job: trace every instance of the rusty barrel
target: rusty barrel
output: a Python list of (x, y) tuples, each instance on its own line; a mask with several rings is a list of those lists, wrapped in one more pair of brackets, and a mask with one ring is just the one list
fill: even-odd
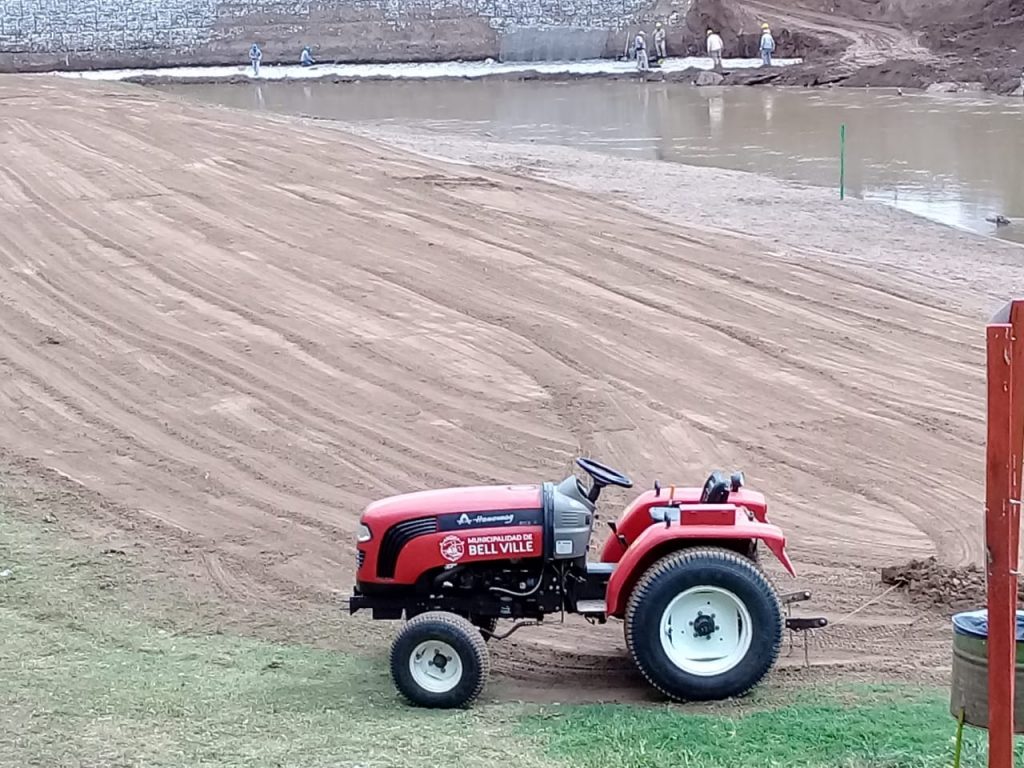
[[(982, 728), (988, 727), (988, 715), (987, 610), (970, 611), (953, 615), (953, 654), (950, 711), (954, 718), (959, 718), (962, 709), (965, 723)], [(1016, 618), (1016, 654), (1014, 719), (1016, 733), (1024, 733), (1024, 611), (1018, 611)]]

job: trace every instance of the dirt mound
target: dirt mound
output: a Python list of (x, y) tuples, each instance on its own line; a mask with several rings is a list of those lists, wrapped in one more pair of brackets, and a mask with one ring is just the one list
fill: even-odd
[(1024, 0), (966, 0), (953, 7), (939, 5), (936, 9), (928, 9), (927, 17), (921, 17), (924, 22), (924, 37), (930, 46), (938, 50), (962, 52), (966, 48), (977, 54), (1000, 53), (1008, 54), (1017, 53), (1016, 48), (1024, 22)]
[(1024, 38), (1024, 0), (976, 0), (965, 4), (966, 12), (942, 15), (933, 22), (923, 27), (922, 42), (938, 53), (954, 59), (956, 66), (977, 74), (990, 90), (1002, 93), (1012, 92), (1017, 86), (1024, 63), (1024, 46), (1019, 45)]
[(923, 560), (912, 560), (905, 564), (882, 568), (881, 579), (884, 584), (899, 586), (916, 600), (955, 610), (984, 607), (986, 600), (986, 579), (984, 571), (977, 565), (954, 567), (941, 564), (934, 556)]
[(707, 27), (715, 28), (723, 37), (727, 50), (743, 57), (756, 56), (761, 22), (770, 22), (776, 40), (778, 56), (804, 57), (806, 65), (758, 74), (743, 73), (726, 81), (737, 84), (820, 85), (834, 83), (855, 86), (894, 86), (922, 88), (936, 81), (981, 82), (988, 90), (1009, 94), (1017, 88), (1024, 59), (1024, 0), (694, 0), (686, 17), (683, 43), (690, 55), (701, 55)]
[(925, 62), (910, 60), (893, 60), (878, 65), (863, 67), (843, 81), (843, 85), (851, 87), (895, 87), (924, 89), (947, 75), (947, 69)]
[[(685, 29), (683, 40), (687, 55), (700, 56), (705, 54), (706, 30), (713, 29), (721, 35), (725, 48), (731, 55), (750, 58), (759, 57), (760, 23), (767, 18), (762, 8), (734, 0), (694, 0), (685, 18)], [(797, 26), (783, 25), (773, 30), (781, 55), (820, 59), (838, 56), (848, 46), (848, 40), (841, 35), (822, 29), (808, 29)]]

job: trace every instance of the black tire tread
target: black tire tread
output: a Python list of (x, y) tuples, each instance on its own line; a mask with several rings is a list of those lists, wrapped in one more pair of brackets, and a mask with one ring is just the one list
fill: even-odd
[[(696, 547), (683, 549), (669, 554), (660, 559), (643, 574), (630, 595), (624, 617), (624, 629), (626, 645), (631, 657), (637, 661), (633, 631), (633, 616), (639, 604), (646, 596), (652, 585), (659, 577), (681, 565), (709, 556), (716, 557), (753, 572), (765, 582), (778, 607), (779, 625), (778, 634), (780, 638), (784, 627), (783, 609), (776, 589), (759, 564), (731, 550), (719, 547)], [(639, 662), (637, 667), (648, 683), (668, 698), (679, 701), (680, 698), (653, 679)], [(774, 665), (781, 650), (781, 643), (777, 641), (774, 645), (769, 669)], [(733, 695), (737, 697), (744, 695), (754, 688), (761, 681), (756, 681), (742, 691)]]
[[(489, 654), (483, 637), (479, 629), (468, 620), (456, 614), (442, 611), (431, 611), (418, 614), (409, 620), (399, 631), (393, 640), (389, 654), (389, 666), (393, 679), (400, 694), (410, 705), (423, 706), (406, 695), (398, 685), (394, 675), (395, 666), (400, 660), (396, 658), (396, 650), (399, 646), (399, 641), (409, 634), (418, 632), (432, 624), (444, 624), (461, 635), (468, 644), (480, 671), (476, 683), (471, 691), (458, 706), (466, 709), (480, 696), (486, 684), (490, 670)], [(403, 659), (401, 663), (406, 664), (408, 659)]]

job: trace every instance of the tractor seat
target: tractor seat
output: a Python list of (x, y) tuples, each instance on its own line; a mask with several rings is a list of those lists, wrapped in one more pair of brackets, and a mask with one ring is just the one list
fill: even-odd
[(703, 488), (700, 500), (700, 504), (724, 504), (728, 502), (730, 491), (730, 481), (725, 478), (720, 472), (715, 471), (708, 478)]

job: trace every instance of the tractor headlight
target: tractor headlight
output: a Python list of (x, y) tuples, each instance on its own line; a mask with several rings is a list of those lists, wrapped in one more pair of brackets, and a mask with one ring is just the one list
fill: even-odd
[(372, 533), (368, 526), (360, 522), (358, 529), (357, 536), (357, 542), (362, 543), (369, 542), (372, 538)]

